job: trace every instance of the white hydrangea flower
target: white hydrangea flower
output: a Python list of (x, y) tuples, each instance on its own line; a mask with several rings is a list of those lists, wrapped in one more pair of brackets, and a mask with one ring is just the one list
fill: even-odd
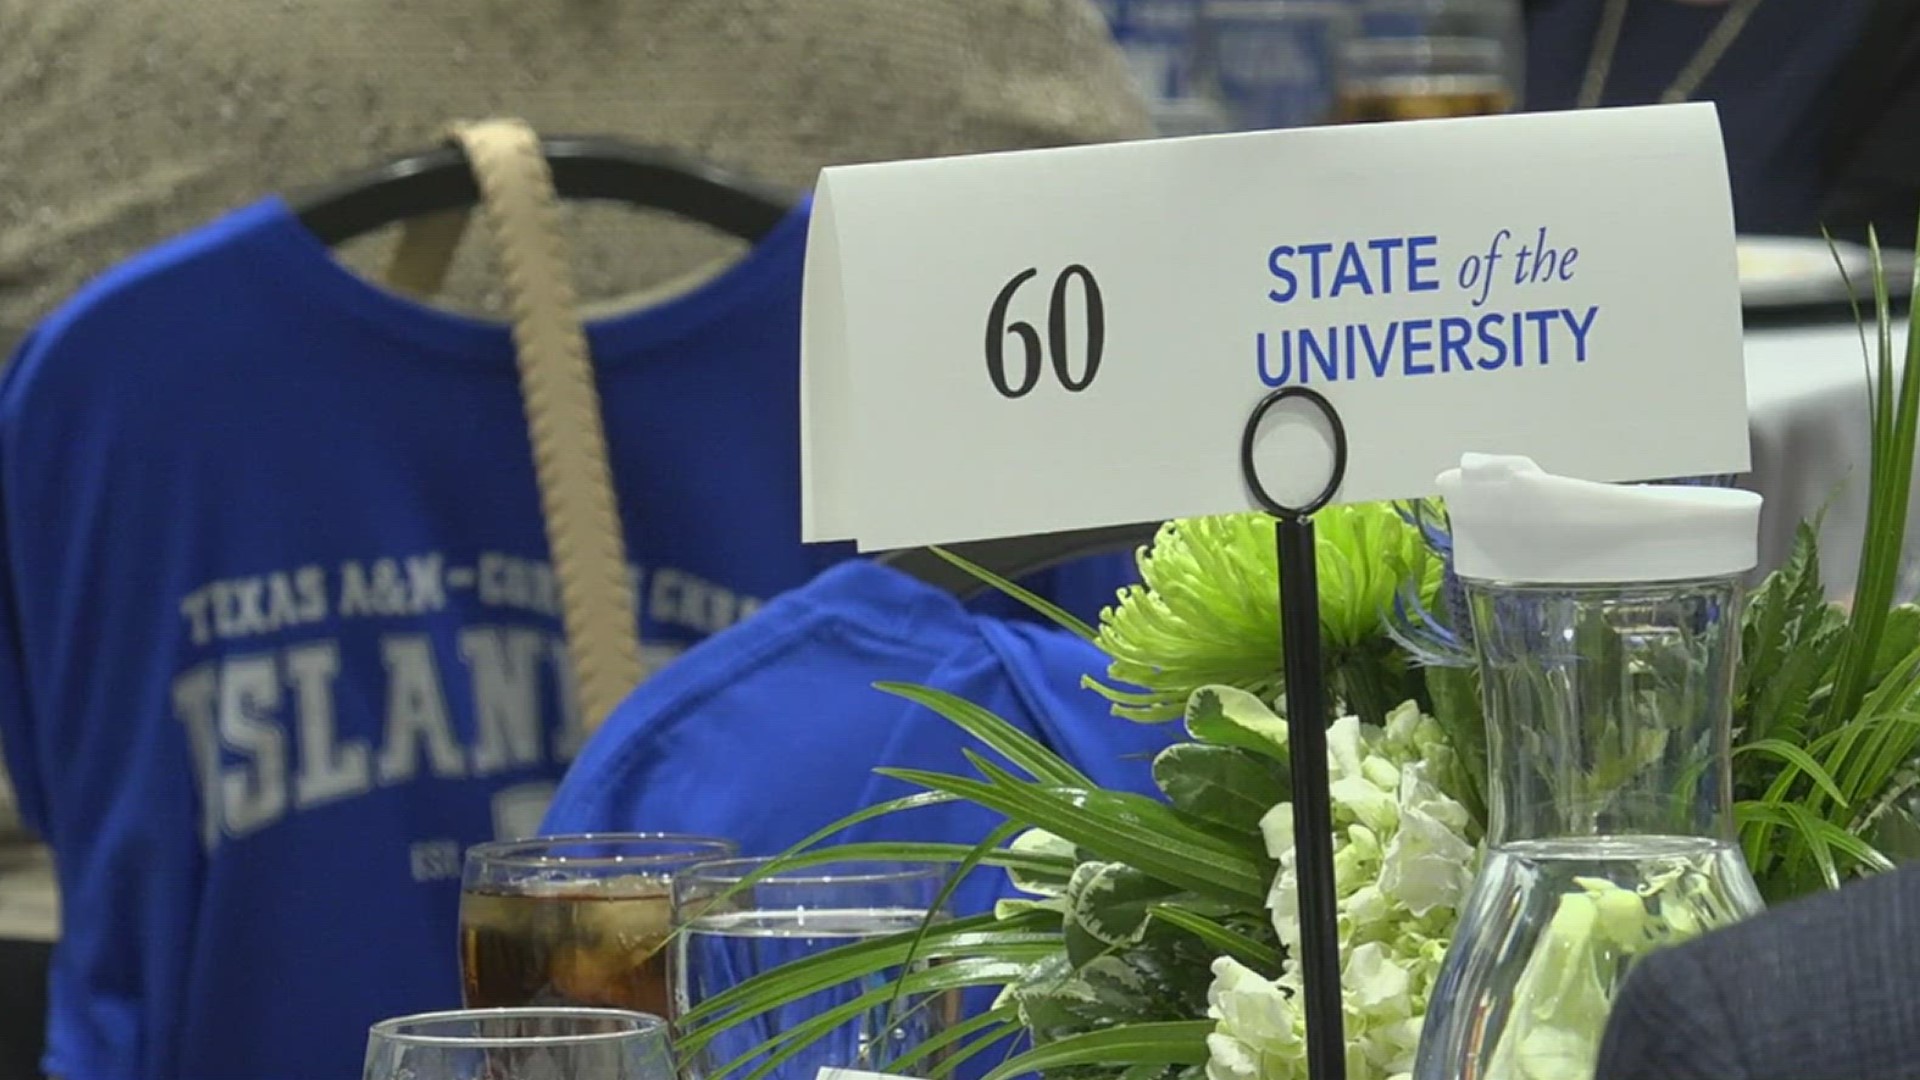
[(1334, 781), (1360, 774), (1364, 752), (1362, 747), (1363, 733), (1358, 717), (1350, 716), (1335, 721), (1327, 730), (1327, 741), (1329, 753), (1329, 780)]
[(1330, 784), (1329, 795), (1335, 805), (1343, 806), (1358, 821), (1378, 833), (1391, 830), (1398, 821), (1399, 811), (1393, 787), (1381, 788), (1364, 776), (1351, 776)]
[(1304, 1022), (1290, 997), (1272, 982), (1230, 958), (1221, 957), (1213, 963), (1214, 980), (1208, 992), (1209, 1016), (1219, 1024), (1215, 1033), (1209, 1036), (1209, 1080), (1268, 1080), (1295, 1075), (1296, 1063), (1305, 1066)]
[(1402, 770), (1402, 783), (1397, 802), (1398, 828), (1386, 846), (1378, 888), (1416, 916), (1424, 916), (1438, 908), (1458, 909), (1472, 884), (1472, 871), (1475, 849), (1462, 834), (1468, 815), (1460, 804), (1444, 795), (1426, 776), (1426, 766), (1416, 763)]
[(1373, 942), (1354, 949), (1346, 962), (1343, 974), (1343, 986), (1357, 1010), (1371, 1018), (1384, 1021), (1404, 1019), (1411, 1014), (1411, 976), (1408, 970), (1395, 960), (1381, 943)]
[[(1327, 729), (1336, 891), (1343, 958), (1343, 1003), (1350, 1080), (1402, 1080), (1412, 1069), (1422, 1018), (1460, 906), (1465, 901), (1477, 860), (1470, 813), (1443, 789), (1454, 760), (1438, 725), (1409, 702), (1390, 713), (1383, 728), (1363, 726), (1355, 717), (1342, 718)], [(1294, 1001), (1302, 980), (1298, 965), (1290, 958), (1277, 979), (1270, 980), (1229, 958), (1214, 964), (1209, 1013), (1217, 1028), (1209, 1038), (1209, 1080), (1286, 1080), (1307, 1075), (1304, 1018)], [(1299, 947), (1298, 878), (1293, 806), (1283, 803), (1272, 808), (1259, 822), (1264, 845), (1279, 867), (1266, 903), (1277, 935), (1291, 957)]]

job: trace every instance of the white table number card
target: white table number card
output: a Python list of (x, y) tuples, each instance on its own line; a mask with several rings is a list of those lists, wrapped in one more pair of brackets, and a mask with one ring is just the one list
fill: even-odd
[[(1741, 323), (1729, 185), (1716, 114), (1706, 104), (1282, 131), (835, 168), (824, 172), (815, 200), (806, 271), (802, 405), (805, 539), (854, 540), (869, 550), (1078, 529), (1249, 509), (1238, 462), (1242, 424), (1260, 399), (1281, 385), (1313, 388), (1339, 411), (1351, 444), (1341, 502), (1421, 496), (1464, 450), (1529, 454), (1552, 472), (1610, 481), (1740, 472), (1748, 467)], [(1260, 443), (1259, 474), (1278, 495), (1306, 452), (1282, 438)], [(1325, 480), (1325, 464), (1310, 465), (1306, 490)]]

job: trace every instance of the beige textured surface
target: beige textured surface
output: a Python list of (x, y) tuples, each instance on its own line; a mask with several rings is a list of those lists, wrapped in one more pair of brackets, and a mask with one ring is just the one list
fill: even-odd
[(455, 132), (471, 163), (482, 193), (485, 220), (506, 282), (521, 386), (549, 547), (559, 588), (570, 662), (586, 728), (594, 731), (642, 678), (637, 609), (614, 492), (598, 392), (567, 253), (558, 228), (558, 206), (537, 133), (522, 121), (496, 119), (460, 124)]
[[(88, 276), (132, 253), (268, 192), (298, 190), (434, 142), (453, 119), (512, 114), (551, 134), (605, 133), (671, 146), (801, 190), (825, 164), (1135, 137), (1148, 126), (1119, 57), (1086, 0), (0, 0), (0, 350)], [(733, 244), (678, 222), (599, 207), (566, 213), (581, 293), (588, 302), (619, 296), (727, 254)], [(462, 306), (500, 309), (483, 248), (466, 244), (448, 294)], [(381, 235), (347, 252), (354, 266), (378, 272), (392, 237)]]
[[(0, 850), (0, 940), (52, 941), (58, 938), (59, 916), (58, 890), (51, 856), (44, 848), (12, 846)], [(0, 977), (10, 977), (12, 973), (3, 973)]]
[[(1147, 135), (1149, 124), (1124, 67), (1087, 0), (0, 0), (0, 353), (83, 281), (123, 258), (269, 192), (299, 190), (434, 143), (454, 118), (515, 114), (554, 134), (611, 134), (677, 148), (800, 191), (824, 165), (1110, 140)], [(706, 269), (737, 245), (680, 222), (619, 209), (566, 207), (562, 215), (582, 300), (590, 307)], [(504, 313), (485, 244), (463, 245), (447, 297), (459, 306)], [(52, 933), (42, 865), (19, 877), (0, 874), (0, 903)], [(394, 229), (343, 250), (347, 262), (375, 276), (385, 268)], [(0, 781), (0, 835), (8, 829), (5, 784)]]

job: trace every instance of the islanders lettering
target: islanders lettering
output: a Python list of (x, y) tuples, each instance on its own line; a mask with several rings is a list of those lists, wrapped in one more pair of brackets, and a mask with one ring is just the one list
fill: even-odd
[[(491, 799), (504, 835), (530, 835), (552, 785), (538, 782), (575, 757), (585, 739), (560, 617), (559, 585), (549, 562), (487, 550), (463, 558), (433, 551), (312, 564), (202, 582), (178, 601), (182, 668), (172, 678), (169, 704), (190, 752), (199, 803), (201, 843), (207, 850), (260, 835), (291, 818), (394, 787), (485, 780), (499, 785)], [(643, 621), (642, 666), (649, 674), (665, 666), (691, 642), (719, 632), (755, 612), (762, 602), (680, 569), (630, 566)], [(459, 876), (459, 844), (430, 836), (416, 838), (410, 856), (419, 882)]]
[[(1267, 252), (1267, 300), (1288, 312), (1288, 326), (1255, 332), (1256, 373), (1267, 387), (1485, 373), (1587, 363), (1592, 355), (1600, 306), (1503, 302), (1508, 291), (1575, 280), (1579, 248), (1555, 246), (1545, 226), (1523, 239), (1507, 228), (1497, 231), (1484, 249), (1464, 257), (1450, 273), (1443, 270), (1439, 238), (1431, 234), (1279, 244)], [(1316, 320), (1310, 315), (1314, 301), (1445, 293), (1453, 289), (1463, 302), (1458, 312), (1363, 321)]]

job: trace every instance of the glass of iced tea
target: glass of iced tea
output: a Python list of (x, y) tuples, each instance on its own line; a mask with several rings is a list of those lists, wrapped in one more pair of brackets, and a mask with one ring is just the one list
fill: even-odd
[(1506, 44), (1494, 37), (1359, 36), (1341, 47), (1333, 120), (1344, 123), (1431, 119), (1504, 113), (1512, 108), (1516, 99), (1510, 78)]
[(598, 834), (551, 837), (481, 844), (467, 850), (459, 921), (463, 996), (467, 1007), (576, 1006), (625, 1009), (667, 1017), (670, 999), (667, 944), (672, 924), (671, 882), (675, 874), (701, 862), (733, 856), (738, 846), (719, 838), (668, 834)]

